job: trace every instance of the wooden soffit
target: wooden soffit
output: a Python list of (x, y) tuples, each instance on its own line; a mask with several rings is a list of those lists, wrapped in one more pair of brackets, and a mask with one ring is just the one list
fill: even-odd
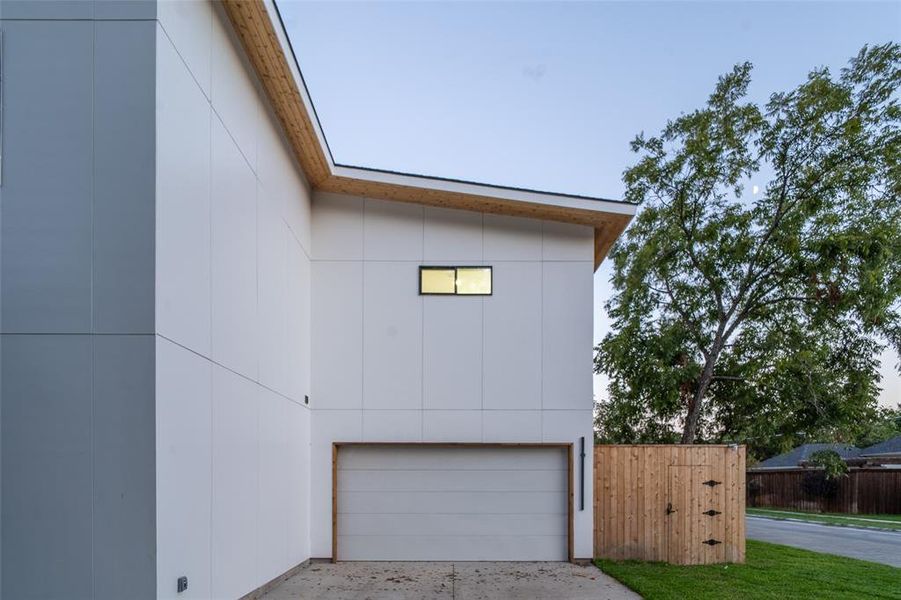
[(595, 269), (600, 264), (614, 242), (625, 229), (635, 212), (635, 205), (618, 202), (440, 179), (336, 165), (331, 158), (312, 106), (293, 57), (286, 55), (287, 38), (272, 0), (222, 0), (223, 7), (269, 99), (300, 165), (313, 189), (383, 199), (496, 214), (564, 222), (592, 226), (595, 231)]

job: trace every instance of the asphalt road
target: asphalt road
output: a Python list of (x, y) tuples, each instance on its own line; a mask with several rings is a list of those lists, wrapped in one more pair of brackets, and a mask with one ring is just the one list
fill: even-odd
[(844, 556), (901, 567), (901, 531), (885, 531), (847, 527), (832, 526), (792, 521), (778, 520), (747, 516), (747, 538), (786, 545), (814, 551)]

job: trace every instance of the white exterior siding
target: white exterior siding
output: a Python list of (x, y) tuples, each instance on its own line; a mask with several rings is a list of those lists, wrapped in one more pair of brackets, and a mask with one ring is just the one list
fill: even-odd
[[(586, 436), (585, 511), (574, 511), (575, 557), (591, 556), (592, 341), (593, 231), (587, 227), (443, 209), (317, 192), (313, 204), (313, 374), (311, 402), (314, 424), (313, 445), (312, 556), (331, 556), (331, 444), (336, 441), (578, 442), (579, 436)], [(418, 295), (418, 267), (423, 264), (484, 264), (493, 266), (493, 296), (482, 297), (439, 297)]]
[(586, 405), (585, 398), (592, 399), (592, 357), (593, 263), (545, 261), (542, 267), (542, 409), (578, 409), (591, 408), (592, 404)]
[(157, 347), (157, 593), (160, 598), (176, 597), (176, 578), (186, 574), (190, 586), (178, 598), (238, 598), (309, 558), (310, 412), (303, 399), (310, 393), (310, 192), (227, 22), (212, 4), (197, 2), (160, 3), (157, 43)]
[(493, 289), (492, 302), (484, 304), (484, 320), (483, 348), (484, 354), (482, 407), (493, 410), (540, 409), (542, 405), (542, 269), (541, 261), (535, 260), (518, 262), (502, 261), (493, 263)]
[(200, 355), (158, 336), (156, 371), (157, 382), (156, 425), (157, 594), (160, 599), (173, 597), (175, 577), (189, 575), (188, 598), (211, 598), (210, 559), (210, 541), (212, 473), (211, 417), (212, 383), (212, 363)]

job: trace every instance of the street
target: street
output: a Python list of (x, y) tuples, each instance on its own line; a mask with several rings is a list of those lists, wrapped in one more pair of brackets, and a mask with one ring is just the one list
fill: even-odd
[(814, 551), (833, 554), (901, 567), (901, 531), (885, 531), (848, 527), (833, 526), (793, 521), (778, 520), (747, 516), (747, 538), (781, 544)]

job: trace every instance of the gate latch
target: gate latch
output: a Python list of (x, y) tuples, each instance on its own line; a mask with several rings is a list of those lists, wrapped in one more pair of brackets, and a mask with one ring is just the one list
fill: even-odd
[(720, 541), (712, 538), (702, 542), (702, 543), (710, 546), (714, 546), (723, 543)]
[(714, 516), (719, 514), (723, 514), (719, 511), (712, 509), (707, 510), (701, 513), (710, 516)]
[(720, 485), (722, 482), (711, 479), (707, 481), (703, 482), (703, 485), (706, 485), (712, 488), (713, 487), (717, 485)]

